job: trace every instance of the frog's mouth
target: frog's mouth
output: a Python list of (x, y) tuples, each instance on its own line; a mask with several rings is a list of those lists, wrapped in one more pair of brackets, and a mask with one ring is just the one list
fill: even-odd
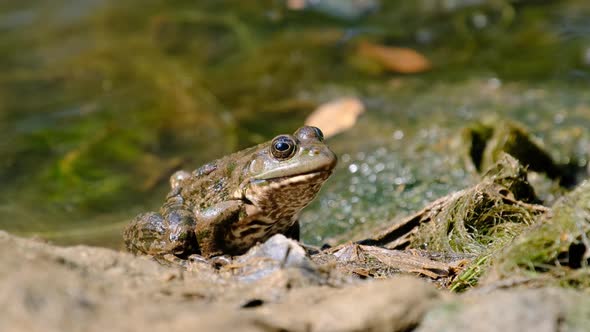
[(301, 183), (306, 182), (313, 182), (322, 181), (328, 178), (332, 174), (332, 170), (321, 170), (311, 172), (303, 173), (295, 175), (284, 176), (266, 179), (256, 180), (252, 183), (256, 184), (260, 184), (265, 183), (273, 185), (285, 185)]
[(321, 171), (316, 171), (298, 174), (297, 175), (285, 176), (268, 179), (266, 181), (273, 182), (297, 182), (306, 181), (317, 177), (326, 178), (330, 176), (332, 172), (331, 170), (319, 170)]

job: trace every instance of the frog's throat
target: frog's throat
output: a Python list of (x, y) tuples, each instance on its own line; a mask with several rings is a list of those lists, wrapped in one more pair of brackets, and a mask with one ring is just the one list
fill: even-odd
[(324, 170), (292, 176), (264, 180), (252, 180), (242, 196), (263, 210), (274, 209), (278, 208), (277, 206), (271, 207), (268, 205), (280, 205), (289, 206), (297, 210), (302, 208), (310, 202), (316, 195), (325, 181), (331, 174), (331, 170)]

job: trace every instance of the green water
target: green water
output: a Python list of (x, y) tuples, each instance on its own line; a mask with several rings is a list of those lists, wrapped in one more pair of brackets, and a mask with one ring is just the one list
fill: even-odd
[[(451, 2), (439, 0), (386, 1), (365, 11), (330, 1), (305, 11), (288, 10), (283, 1), (159, 1), (57, 0), (53, 1), (5, 1), (0, 4), (0, 229), (66, 244), (83, 243), (119, 247), (121, 226), (138, 212), (159, 208), (167, 189), (167, 177), (178, 168), (192, 169), (204, 162), (283, 133), (292, 132), (318, 104), (346, 95), (359, 97), (368, 108), (354, 128), (327, 141), (341, 158), (337, 171), (323, 189), (321, 197), (302, 214), (304, 239), (316, 243), (350, 230), (361, 230), (421, 208), (428, 201), (473, 183), (477, 176), (468, 170), (457, 143), (461, 128), (471, 121), (494, 114), (519, 120), (531, 128), (560, 162), (575, 158), (582, 166), (588, 159), (590, 118), (590, 4), (587, 0), (549, 1), (456, 1), (457, 7), (444, 7)], [(391, 46), (411, 47), (430, 58), (434, 69), (423, 74), (405, 75), (376, 71), (359, 60), (355, 45), (364, 40)]]

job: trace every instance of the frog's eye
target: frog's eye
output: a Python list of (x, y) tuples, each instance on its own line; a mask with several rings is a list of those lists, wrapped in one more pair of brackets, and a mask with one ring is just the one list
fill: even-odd
[(278, 136), (272, 141), (271, 146), (271, 152), (274, 157), (278, 159), (286, 159), (292, 156), (295, 150), (296, 145), (295, 141), (291, 138), (287, 136)]
[(316, 134), (316, 135), (320, 142), (322, 142), (324, 139), (324, 135), (322, 131), (318, 128), (316, 127), (312, 127), (314, 130)]
[(320, 129), (316, 127), (312, 126), (304, 126), (300, 128), (293, 135), (301, 141), (309, 141), (311, 142), (316, 141), (323, 142), (324, 138), (324, 135)]

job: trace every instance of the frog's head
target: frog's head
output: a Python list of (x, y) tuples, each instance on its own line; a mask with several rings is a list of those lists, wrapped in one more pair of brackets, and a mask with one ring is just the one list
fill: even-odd
[[(292, 135), (280, 135), (274, 138), (271, 142), (261, 145), (261, 149), (256, 152), (248, 167), (249, 176), (248, 182), (244, 184), (243, 196), (267, 214), (283, 212), (294, 216), (316, 196), (325, 180), (329, 177), (337, 162), (337, 157), (324, 142), (321, 130), (315, 127), (305, 126), (300, 128)], [(275, 214), (269, 217), (274, 218)]]

